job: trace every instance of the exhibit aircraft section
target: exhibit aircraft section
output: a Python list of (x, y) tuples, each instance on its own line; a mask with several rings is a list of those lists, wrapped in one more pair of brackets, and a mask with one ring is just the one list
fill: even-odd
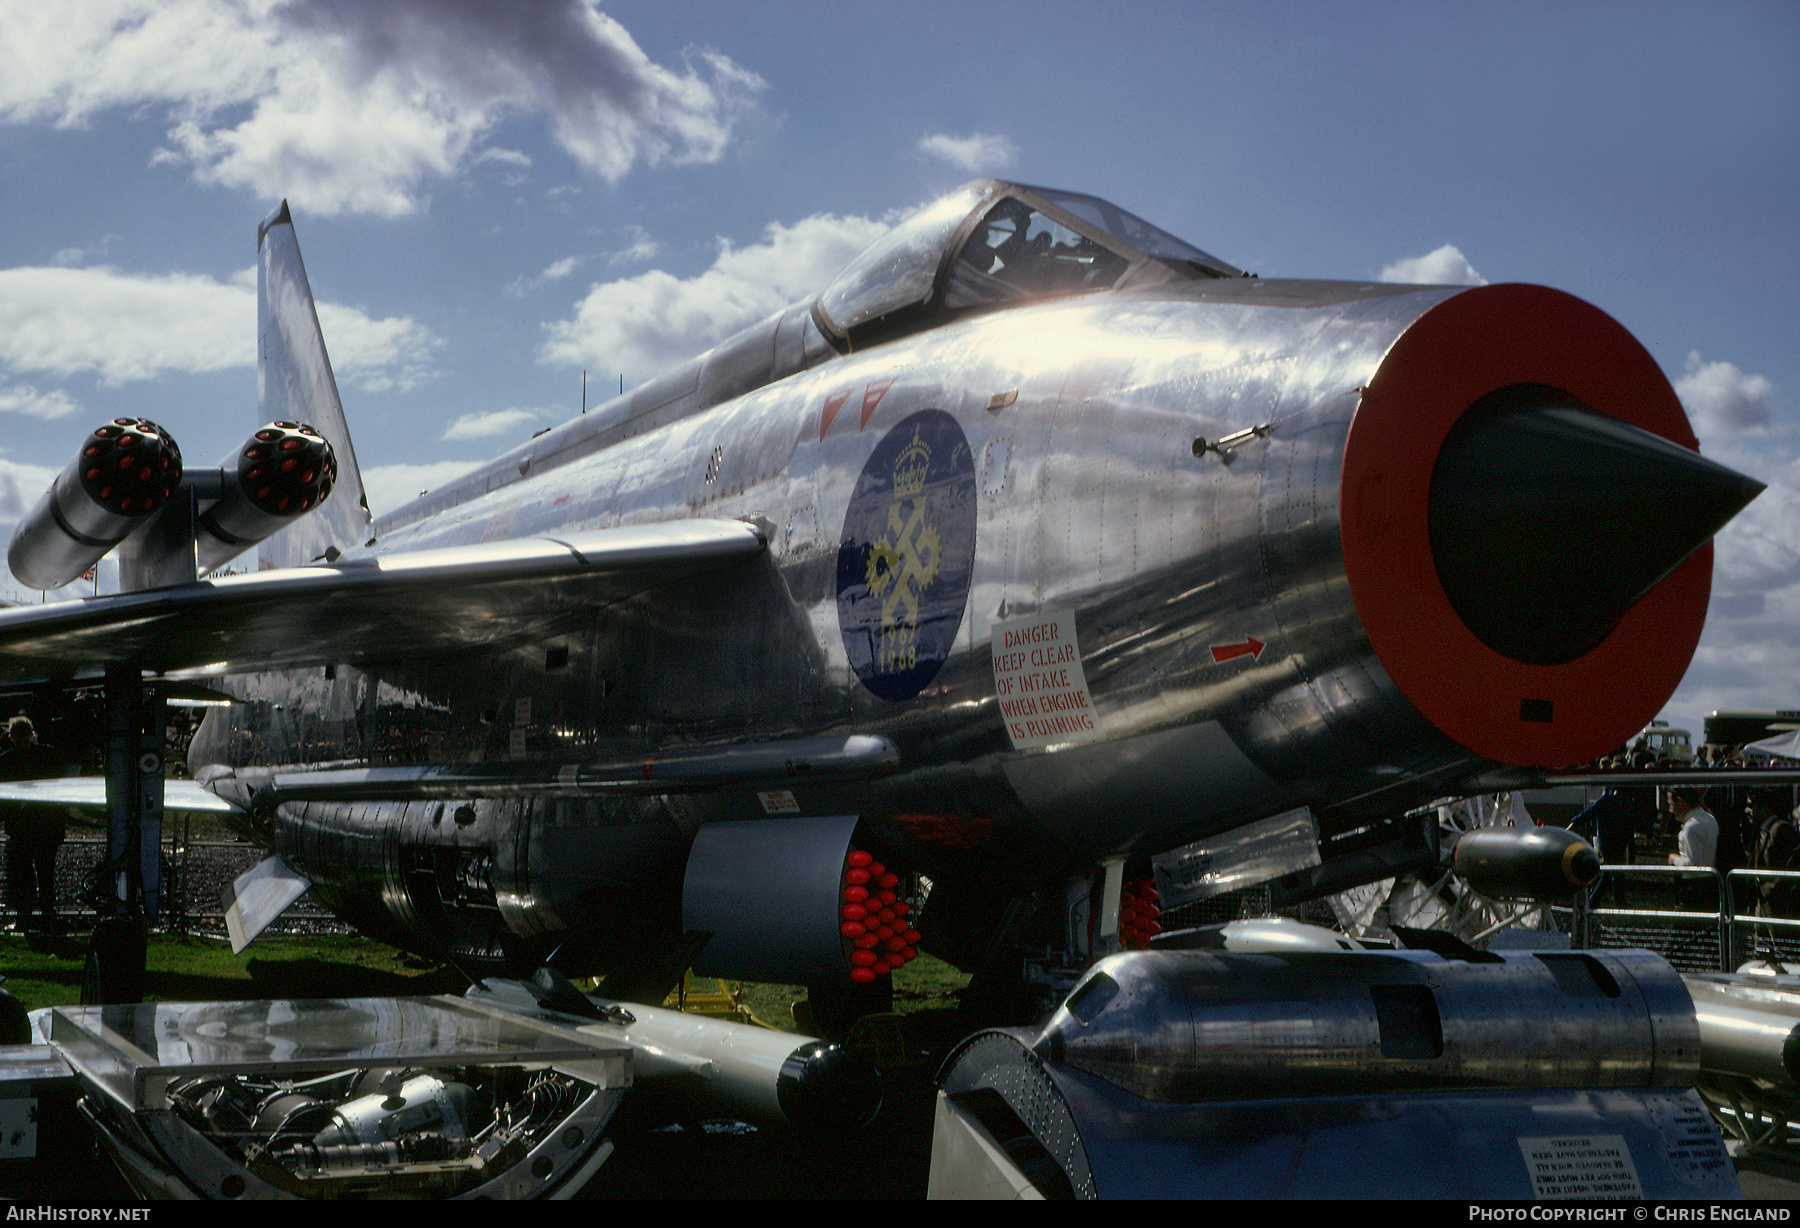
[[(969, 998), (996, 1020), (1027, 1022), (1059, 1004), (1084, 1028), (1116, 1001), (1143, 1012), (1164, 986), (1232, 972), (1205, 952), (1162, 953), (1154, 977), (1093, 972), (1156, 937), (1154, 894), (1262, 854), (1295, 900), (1435, 863), (1434, 825), (1408, 814), (1428, 799), (1516, 782), (1614, 749), (1655, 714), (1686, 670), (1708, 605), (1712, 536), (1761, 486), (1702, 457), (1674, 392), (1644, 348), (1597, 308), (1542, 286), (1432, 287), (1255, 278), (1094, 196), (978, 179), (895, 226), (817, 295), (401, 509), (371, 521), (285, 204), (260, 230), (260, 427), (215, 470), (195, 470), (160, 426), (124, 418), (96, 430), (15, 536), (9, 560), (29, 583), (65, 583), (118, 545), (126, 593), (0, 612), (0, 681), (50, 688), (104, 682), (113, 726), (108, 778), (117, 923), (96, 937), (89, 977), (98, 998), (130, 996), (132, 915), (156, 910), (155, 826), (163, 806), (224, 806), (272, 855), (237, 900), (241, 942), (304, 888), (372, 936), (476, 970), (605, 975), (608, 998), (657, 1002), (682, 970), (811, 986), (816, 1018), (840, 1021), (885, 1005), (891, 972), (923, 948), (976, 975)], [(963, 1064), (939, 1127), (984, 1156), (994, 1097), (1033, 1133), (996, 1071), (1056, 1066), (1050, 1041)], [(1410, 987), (1366, 995), (1355, 965), (1345, 1016), (1383, 1029), (1377, 1055), (1436, 1062), (1455, 1033)], [(161, 781), (158, 705), (166, 688), (198, 679), (234, 699), (209, 713), (189, 751), (196, 788)], [(1592, 878), (1572, 841), (1492, 853), (1571, 887)], [(1584, 965), (1537, 974), (1575, 997), (1659, 974)], [(1455, 1053), (1385, 1087), (1459, 1087)], [(1621, 1138), (1660, 1112), (1619, 1092)], [(256, 571), (205, 576), (253, 545)], [(1680, 1078), (1676, 1060), (1630, 1081), (1660, 1087)]]

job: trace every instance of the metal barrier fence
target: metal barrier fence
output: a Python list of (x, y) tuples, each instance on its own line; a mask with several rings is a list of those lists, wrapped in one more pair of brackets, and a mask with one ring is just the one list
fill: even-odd
[[(164, 840), (163, 851), (165, 875), (162, 930), (220, 935), (225, 933), (222, 893), (233, 880), (268, 854), (258, 845), (237, 842)], [(97, 872), (105, 859), (106, 843), (104, 839), (76, 837), (65, 840), (58, 851), (55, 875), (57, 909), (70, 928), (80, 928), (92, 921)], [(266, 932), (273, 933), (352, 932), (326, 909), (314, 902), (309, 894), (301, 896)], [(0, 900), (4, 900), (4, 916), (9, 923), (17, 920), (16, 905), (0, 859)]]
[(1565, 917), (1573, 946), (1595, 948), (1641, 947), (1658, 952), (1681, 972), (1731, 971), (1750, 959), (1800, 963), (1800, 916), (1762, 915), (1750, 910), (1761, 903), (1771, 912), (1800, 913), (1800, 871), (1740, 869), (1726, 873), (1702, 867), (1604, 865), (1601, 880), (1570, 908), (1552, 908), (1560, 923)]
[[(1740, 869), (1730, 872), (1729, 883), (1735, 904), (1733, 922), (1732, 969), (1749, 960), (1763, 960), (1800, 965), (1800, 871)], [(1773, 915), (1761, 915), (1756, 910), (1759, 904)]]

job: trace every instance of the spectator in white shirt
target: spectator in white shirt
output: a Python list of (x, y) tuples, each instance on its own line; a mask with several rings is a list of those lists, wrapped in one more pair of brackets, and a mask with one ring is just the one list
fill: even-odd
[(1718, 820), (1701, 806), (1701, 791), (1693, 787), (1683, 786), (1672, 789), (1669, 794), (1669, 811), (1679, 824), (1678, 852), (1671, 857), (1671, 865), (1715, 868), (1719, 829)]

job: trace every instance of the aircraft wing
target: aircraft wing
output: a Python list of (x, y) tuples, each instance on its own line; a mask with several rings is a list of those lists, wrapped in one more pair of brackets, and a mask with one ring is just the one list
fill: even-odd
[[(0, 783), (0, 805), (85, 811), (104, 815), (108, 809), (105, 778), (101, 777), (70, 777), (49, 779)], [(168, 811), (225, 814), (242, 814), (242, 808), (193, 781), (168, 779), (164, 783), (163, 808)]]
[(734, 520), (696, 519), (360, 558), (327, 564), (215, 578), (161, 589), (0, 610), (0, 682), (27, 682), (102, 676), (107, 666), (130, 666), (154, 672), (201, 670), (230, 673), (342, 664), (359, 665), (509, 643), (555, 633), (569, 618), (666, 583), (742, 564), (760, 554), (767, 543), (757, 527)]

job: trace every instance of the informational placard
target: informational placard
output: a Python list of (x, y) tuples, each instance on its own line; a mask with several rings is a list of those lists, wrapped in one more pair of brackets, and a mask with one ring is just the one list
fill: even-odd
[(1734, 1167), (1719, 1132), (1706, 1109), (1693, 1090), (1677, 1092), (1672, 1089), (1664, 1095), (1645, 1095), (1644, 1102), (1662, 1133), (1670, 1167), (1696, 1190), (1695, 1197), (1711, 1197), (1708, 1187), (1725, 1175), (1734, 1173)]
[(800, 814), (801, 808), (793, 793), (787, 790), (777, 790), (765, 792), (758, 792), (757, 796), (765, 813), (773, 815), (778, 814)]
[(1072, 611), (1063, 610), (993, 624), (992, 663), (999, 706), (1014, 750), (1060, 744), (1104, 741), (1105, 735), (1085, 681)]
[(1623, 1136), (1614, 1134), (1599, 1135), (1577, 1134), (1517, 1138), (1536, 1196), (1540, 1200), (1588, 1199), (1636, 1200), (1644, 1197), (1632, 1156)]

